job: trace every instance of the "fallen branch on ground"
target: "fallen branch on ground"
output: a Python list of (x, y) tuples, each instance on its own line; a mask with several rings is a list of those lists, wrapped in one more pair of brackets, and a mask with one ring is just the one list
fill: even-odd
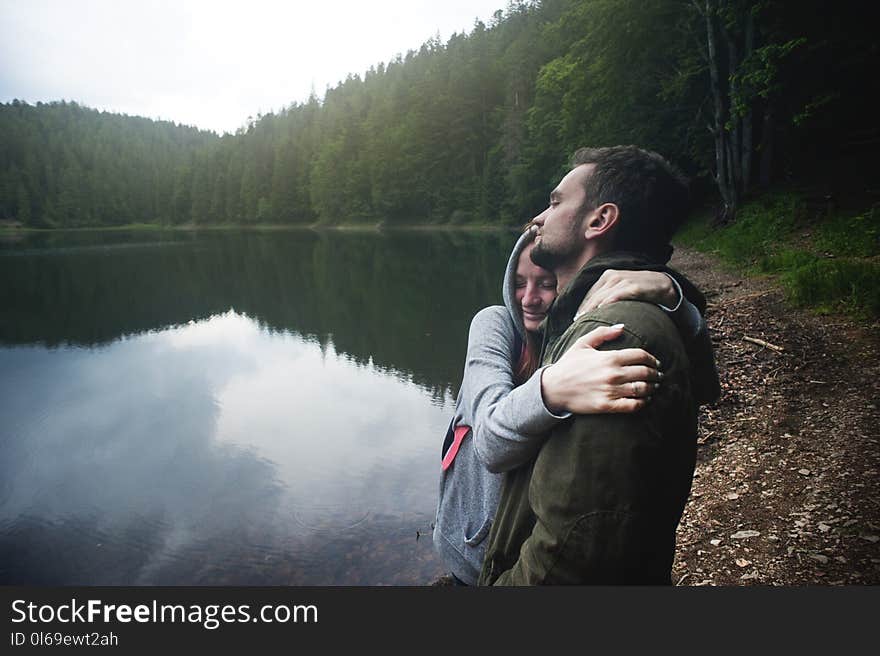
[(771, 349), (778, 352), (784, 352), (785, 349), (783, 347), (775, 345), (760, 339), (747, 336), (744, 335), (742, 340), (752, 343)]

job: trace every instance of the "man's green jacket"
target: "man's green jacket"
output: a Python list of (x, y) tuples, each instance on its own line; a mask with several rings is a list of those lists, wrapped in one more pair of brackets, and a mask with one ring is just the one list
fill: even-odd
[[(623, 414), (577, 415), (555, 427), (534, 461), (507, 475), (492, 530), (479, 583), (483, 585), (588, 584), (670, 584), (676, 530), (690, 490), (695, 463), (698, 404), (694, 398), (694, 385), (717, 390), (717, 380), (711, 350), (692, 349), (691, 357), (709, 357), (709, 362), (691, 363), (678, 330), (663, 310), (652, 304), (633, 301), (617, 302), (571, 321), (585, 294), (605, 269), (665, 269), (631, 253), (613, 253), (593, 258), (558, 298), (550, 312), (545, 329), (545, 363), (555, 362), (578, 338), (597, 327), (624, 323), (624, 336), (600, 347), (604, 350), (640, 347), (659, 358), (664, 376), (659, 389), (641, 412)], [(693, 381), (702, 374), (707, 380)]]

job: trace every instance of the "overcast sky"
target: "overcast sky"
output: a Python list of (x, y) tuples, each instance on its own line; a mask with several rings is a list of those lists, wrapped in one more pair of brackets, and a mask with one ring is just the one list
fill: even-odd
[(470, 32), (477, 18), (488, 23), (495, 10), (504, 8), (507, 0), (337, 0), (324, 2), (251, 0), (238, 2), (219, 0), (0, 0), (0, 102), (71, 100), (99, 109), (169, 120), (220, 132), (233, 131), (251, 117), (306, 100), (313, 88), (318, 97), (350, 73), (362, 75), (369, 67), (416, 48), (438, 33), (444, 44), (454, 32)]

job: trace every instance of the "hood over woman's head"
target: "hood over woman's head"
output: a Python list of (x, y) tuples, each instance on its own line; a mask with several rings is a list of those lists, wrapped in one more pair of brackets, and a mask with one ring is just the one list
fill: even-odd
[(506, 267), (502, 291), (504, 303), (521, 338), (525, 340), (527, 331), (537, 331), (556, 295), (556, 278), (552, 273), (534, 264), (528, 256), (535, 239), (535, 228), (530, 225), (520, 236), (515, 244)]

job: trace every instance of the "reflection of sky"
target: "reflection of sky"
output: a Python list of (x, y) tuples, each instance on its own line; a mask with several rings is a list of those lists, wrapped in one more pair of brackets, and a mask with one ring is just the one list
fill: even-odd
[[(0, 544), (0, 580), (41, 581), (37, 570), (57, 568), (52, 582), (147, 583), (161, 579), (173, 562), (194, 550), (200, 562), (231, 558), (232, 543), (245, 552), (274, 553), (329, 529), (337, 531), (391, 516), (431, 516), (436, 497), (438, 451), (452, 401), (438, 408), (427, 393), (410, 382), (370, 366), (359, 365), (316, 342), (263, 330), (251, 319), (231, 311), (202, 322), (125, 339), (99, 349), (0, 349)], [(209, 568), (200, 580), (211, 579)]]

